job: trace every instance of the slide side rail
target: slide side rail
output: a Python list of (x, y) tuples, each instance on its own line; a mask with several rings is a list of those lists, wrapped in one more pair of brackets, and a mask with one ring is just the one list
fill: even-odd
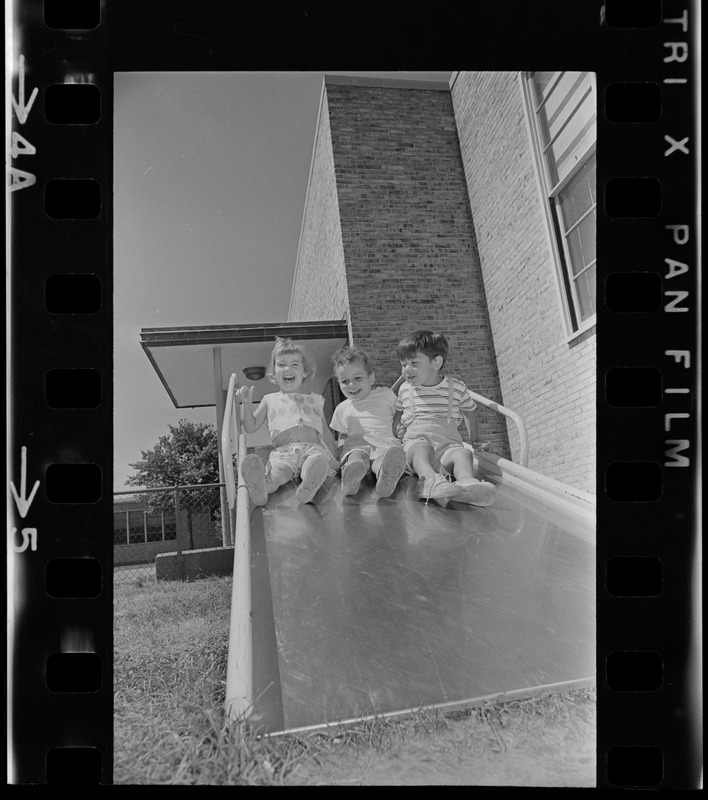
[[(232, 721), (245, 717), (252, 710), (253, 696), (251, 604), (250, 541), (250, 500), (247, 488), (242, 480), (241, 469), (242, 458), (247, 452), (245, 433), (241, 426), (235, 394), (238, 385), (236, 375), (232, 374), (229, 381), (221, 438), (221, 448), (227, 494), (227, 501), (233, 524), (234, 558), (225, 705), (227, 717)], [(237, 465), (234, 471), (234, 459)]]

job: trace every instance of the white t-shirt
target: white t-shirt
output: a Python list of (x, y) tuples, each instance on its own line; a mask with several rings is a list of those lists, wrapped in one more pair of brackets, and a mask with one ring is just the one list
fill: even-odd
[(392, 432), (392, 423), (395, 411), (396, 395), (387, 387), (375, 387), (365, 398), (356, 400), (347, 399), (338, 405), (335, 410), (330, 423), (331, 428), (352, 437), (362, 438), (369, 444), (376, 446), (384, 445), (388, 446), (401, 445)]

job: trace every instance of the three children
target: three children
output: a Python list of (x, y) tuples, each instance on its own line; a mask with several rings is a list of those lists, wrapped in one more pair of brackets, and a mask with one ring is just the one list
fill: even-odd
[(341, 465), (342, 495), (355, 495), (363, 478), (371, 471), (376, 478), (376, 493), (382, 497), (390, 496), (404, 472), (422, 477), (422, 498), (453, 499), (482, 507), (495, 502), (495, 485), (474, 478), (472, 452), (464, 446), (457, 425), (464, 418), (472, 441), (477, 438), (476, 406), (463, 382), (442, 374), (448, 351), (448, 342), (442, 334), (422, 329), (401, 340), (397, 350), (404, 380), (396, 396), (390, 389), (374, 386), (374, 368), (368, 355), (358, 348), (345, 347), (333, 355), (335, 376), (346, 399), (336, 407), (330, 425), (339, 435), (339, 461), (332, 436), (322, 411), (324, 399), (316, 394), (302, 394), (302, 387), (314, 376), (315, 364), (303, 348), (290, 340), (277, 339), (271, 358), (270, 379), (278, 384), (280, 391), (265, 395), (254, 415), (252, 408), (252, 387), (240, 387), (236, 394), (243, 404), (244, 430), (255, 432), (267, 420), (274, 446), (265, 468), (257, 455), (247, 455), (242, 462), (242, 474), (254, 503), (262, 506), (272, 492), (296, 476), (302, 478), (294, 497), (300, 503), (309, 502), (324, 482)]

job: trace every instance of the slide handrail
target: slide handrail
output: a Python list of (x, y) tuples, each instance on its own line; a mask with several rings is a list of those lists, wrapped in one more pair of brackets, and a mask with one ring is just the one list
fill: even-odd
[[(519, 462), (521, 466), (528, 467), (529, 453), (529, 443), (528, 434), (525, 423), (518, 413), (494, 401), (468, 389), (470, 395), (474, 401), (490, 409), (511, 419), (516, 425), (520, 441), (520, 451)], [(395, 393), (399, 387), (405, 380), (402, 374), (396, 381), (391, 388)]]
[(472, 399), (496, 412), (501, 414), (511, 419), (516, 425), (519, 436), (520, 446), (519, 464), (524, 467), (528, 467), (529, 453), (529, 442), (527, 430), (523, 419), (514, 411), (481, 395), (470, 390), (468, 390)]
[(237, 484), (233, 466), (233, 457), (235, 453), (238, 462), (238, 446), (241, 429), (237, 406), (234, 402), (235, 391), (238, 387), (236, 374), (232, 374), (229, 381), (222, 428), (220, 445), (225, 478), (228, 505), (231, 510), (235, 509), (236, 497), (236, 488)]
[[(243, 457), (247, 452), (246, 437), (241, 425), (235, 392), (238, 385), (236, 374), (232, 374), (229, 381), (221, 437), (221, 448), (229, 508), (233, 522), (234, 559), (225, 703), (226, 715), (232, 721), (245, 717), (252, 710), (253, 696), (251, 604), (250, 539), (250, 496), (242, 478), (241, 467)], [(238, 468), (234, 474), (233, 461), (234, 451)]]

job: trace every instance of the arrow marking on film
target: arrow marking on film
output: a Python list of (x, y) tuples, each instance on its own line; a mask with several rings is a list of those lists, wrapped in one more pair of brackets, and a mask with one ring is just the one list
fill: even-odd
[(14, 497), (19, 512), (21, 517), (25, 518), (41, 481), (37, 480), (35, 483), (29, 497), (26, 497), (26, 468), (27, 448), (23, 446), (21, 449), (21, 473), (20, 492), (19, 497), (14, 484), (11, 480), (10, 487)]
[(34, 88), (30, 96), (29, 101), (25, 105), (25, 60), (23, 55), (19, 56), (19, 76), (18, 80), (19, 98), (19, 102), (15, 100), (14, 93), (12, 96), (12, 103), (18, 119), (22, 125), (26, 122), (29, 112), (35, 100), (38, 93), (38, 87)]

